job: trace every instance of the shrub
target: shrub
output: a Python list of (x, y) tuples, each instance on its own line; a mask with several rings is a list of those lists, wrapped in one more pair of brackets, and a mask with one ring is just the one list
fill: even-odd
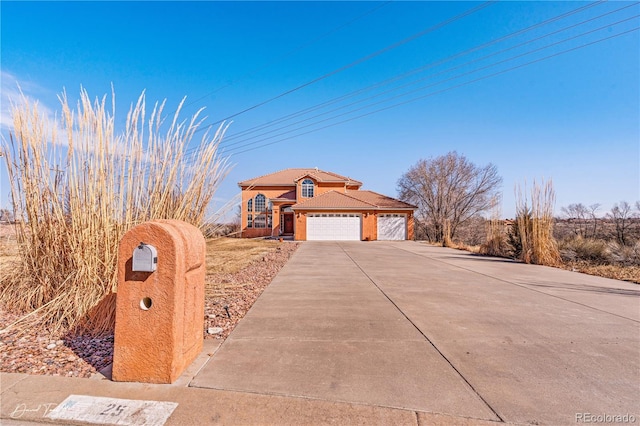
[(507, 236), (504, 231), (505, 229), (505, 221), (494, 218), (488, 221), (488, 228), (486, 240), (480, 247), (479, 252), (481, 254), (500, 257), (507, 257), (511, 256), (513, 251), (507, 239)]
[(640, 266), (640, 241), (638, 241), (632, 245), (626, 245), (611, 241), (606, 245), (609, 256), (612, 262), (620, 264), (624, 266)]
[(602, 240), (584, 238), (580, 236), (575, 236), (574, 238), (563, 240), (559, 246), (560, 253), (563, 260), (570, 261), (582, 260), (602, 264), (607, 264), (610, 260), (610, 254), (606, 242)]

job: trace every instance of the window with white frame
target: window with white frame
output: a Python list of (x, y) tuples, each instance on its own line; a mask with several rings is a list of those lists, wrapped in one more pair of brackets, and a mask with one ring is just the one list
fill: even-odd
[(252, 199), (248, 200), (247, 205), (247, 210), (249, 213), (247, 217), (247, 228), (259, 228), (263, 229), (272, 227), (272, 213), (273, 205), (271, 201), (266, 198), (264, 194), (258, 194)]
[(254, 228), (266, 228), (267, 222), (267, 215), (263, 214), (260, 214), (255, 216), (254, 223)]
[(305, 179), (302, 183), (302, 197), (311, 198), (314, 196), (314, 182), (310, 179)]
[(255, 198), (255, 212), (265, 212), (266, 210), (266, 197), (262, 194), (258, 194)]

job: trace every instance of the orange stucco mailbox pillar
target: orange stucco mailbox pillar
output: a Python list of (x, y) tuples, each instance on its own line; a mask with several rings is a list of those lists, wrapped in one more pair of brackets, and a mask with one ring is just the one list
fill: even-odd
[(116, 300), (116, 317), (112, 377), (114, 381), (157, 383), (173, 383), (203, 349), (205, 256), (206, 243), (199, 229), (187, 223), (175, 220), (155, 220), (138, 225), (125, 234), (118, 248), (118, 284)]

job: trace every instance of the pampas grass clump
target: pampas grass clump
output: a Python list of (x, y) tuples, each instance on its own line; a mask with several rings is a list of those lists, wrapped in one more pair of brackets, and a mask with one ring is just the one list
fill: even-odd
[(530, 195), (530, 203), (519, 187), (517, 192), (516, 213), (516, 224), (519, 237), (519, 244), (521, 248), (519, 255), (520, 259), (526, 263), (553, 266), (558, 266), (562, 263), (557, 243), (553, 236), (553, 226), (554, 222), (553, 209), (555, 202), (555, 194), (551, 181), (539, 183), (534, 182)]
[(36, 104), (23, 97), (21, 104), (12, 106), (13, 131), (4, 146), (14, 208), (18, 224), (17, 233), (20, 254), (18, 263), (3, 277), (0, 286), (0, 301), (6, 308), (27, 314), (26, 318), (36, 312), (54, 331), (72, 328), (84, 324), (94, 333), (109, 332), (113, 326), (113, 302), (96, 307), (101, 300), (112, 300), (117, 282), (117, 247), (124, 233), (139, 223), (158, 218), (182, 220), (198, 226), (204, 225), (207, 206), (227, 172), (227, 162), (218, 156), (218, 145), (226, 129), (223, 125), (213, 134), (204, 133), (193, 153), (187, 156), (185, 152), (202, 122), (199, 110), (190, 120), (178, 121), (182, 102), (170, 122), (164, 125), (162, 116), (164, 104), (155, 104), (147, 119), (144, 92), (129, 112), (123, 132), (117, 133), (115, 127), (115, 97), (112, 93), (111, 110), (107, 106), (106, 97), (92, 101), (86, 91), (82, 89), (77, 106), (73, 110), (64, 92), (60, 97), (62, 112), (60, 123), (49, 123)]

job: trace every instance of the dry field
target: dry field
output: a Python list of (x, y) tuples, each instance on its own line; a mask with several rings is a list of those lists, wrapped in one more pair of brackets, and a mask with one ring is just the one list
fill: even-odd
[[(220, 238), (207, 241), (207, 271), (205, 297), (205, 337), (221, 339), (227, 336), (298, 247), (298, 243), (260, 240)], [(31, 324), (29, 330), (22, 330), (18, 327), (7, 328), (22, 316), (0, 307), (0, 371), (47, 375), (57, 375), (81, 377), (88, 377), (112, 363), (113, 335), (92, 336), (65, 334), (51, 334), (43, 325)], [(16, 241), (9, 225), (0, 225), (0, 276), (9, 270), (11, 262), (17, 255)], [(212, 334), (208, 330), (217, 332)]]
[(640, 284), (640, 266), (604, 265), (595, 264), (584, 261), (575, 261), (563, 263), (562, 268), (587, 274), (607, 278), (626, 281), (638, 284)]
[(9, 268), (12, 261), (16, 259), (18, 253), (15, 233), (12, 225), (0, 224), (0, 278), (3, 272)]
[(208, 274), (223, 273), (233, 273), (237, 272), (255, 260), (277, 247), (280, 243), (275, 240), (249, 239), (229, 238), (219, 238), (207, 241), (207, 254), (206, 261)]

